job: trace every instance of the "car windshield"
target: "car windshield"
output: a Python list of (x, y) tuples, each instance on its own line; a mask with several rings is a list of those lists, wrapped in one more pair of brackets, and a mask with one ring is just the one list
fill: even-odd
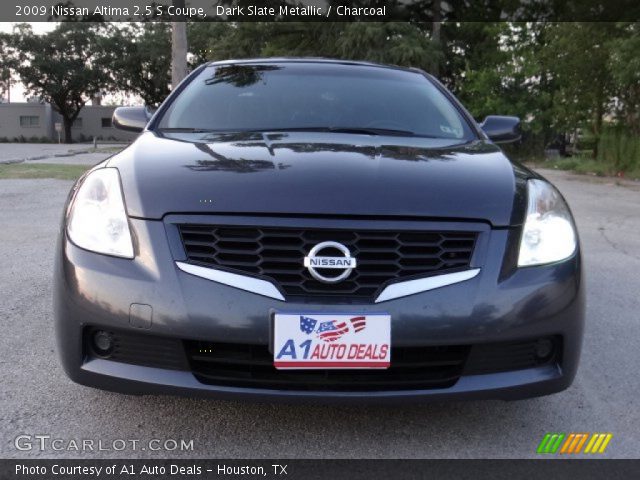
[(443, 93), (422, 74), (398, 69), (355, 65), (292, 62), (279, 64), (236, 64), (209, 66), (193, 79), (167, 109), (158, 124), (160, 131), (292, 131), (309, 130), (469, 140), (475, 138), (466, 121)]

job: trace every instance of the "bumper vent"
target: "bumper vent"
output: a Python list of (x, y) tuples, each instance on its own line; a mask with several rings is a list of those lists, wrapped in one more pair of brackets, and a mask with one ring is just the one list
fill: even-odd
[(486, 374), (524, 369), (559, 362), (562, 349), (562, 338), (558, 336), (540, 338), (535, 341), (527, 341), (503, 343), (481, 344), (472, 347), (464, 374)]
[(336, 391), (371, 391), (414, 390), (452, 387), (461, 375), (470, 347), (460, 346), (447, 346), (404, 348), (393, 348), (392, 353), (392, 366), (385, 370), (276, 370), (273, 364), (273, 357), (266, 346), (248, 345), (201, 342), (186, 342), (186, 347), (192, 372), (201, 383), (215, 385), (283, 390)]
[[(174, 370), (187, 370), (188, 366), (182, 341), (170, 338), (148, 335), (144, 335), (116, 330), (92, 328), (86, 328), (84, 335), (85, 353), (92, 357), (104, 358), (118, 362), (150, 367)], [(113, 347), (107, 354), (101, 353), (94, 343), (95, 333), (99, 331), (107, 333), (112, 339)]]
[[(385, 391), (420, 390), (450, 388), (463, 376), (513, 371), (561, 362), (562, 340), (561, 336), (547, 337), (526, 341), (471, 345), (408, 347), (392, 347), (391, 368), (384, 370), (277, 370), (273, 366), (273, 358), (266, 345), (251, 345), (185, 340), (133, 333), (125, 331), (87, 327), (84, 332), (85, 354), (87, 358), (97, 357), (123, 363), (166, 369), (191, 371), (198, 381), (206, 385), (245, 388), (300, 391)], [(97, 354), (94, 343), (95, 335), (98, 331), (107, 332), (113, 340), (114, 348), (106, 355)]]
[[(179, 228), (186, 254), (189, 262), (216, 267), (235, 272), (256, 275), (274, 282), (286, 296), (372, 298), (379, 288), (391, 281), (469, 268), (477, 236), (476, 232), (434, 231), (402, 231), (314, 229), (240, 227), (182, 224)], [(304, 258), (314, 245), (326, 241), (336, 241), (346, 246), (357, 260), (357, 266), (348, 278), (336, 284), (325, 284), (314, 279), (303, 265)], [(324, 270), (328, 276), (337, 276), (341, 271)]]

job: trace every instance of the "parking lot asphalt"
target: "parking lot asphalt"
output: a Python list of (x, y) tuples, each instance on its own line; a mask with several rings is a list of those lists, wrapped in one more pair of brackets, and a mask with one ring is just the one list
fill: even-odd
[(20, 163), (25, 162), (46, 163), (67, 164), (94, 165), (110, 156), (116, 151), (124, 147), (124, 144), (99, 144), (94, 148), (93, 144), (53, 144), (7, 143), (0, 143), (0, 165), (4, 163)]
[[(491, 401), (393, 406), (294, 406), (278, 404), (251, 404), (172, 397), (119, 395), (76, 385), (66, 378), (57, 361), (52, 325), (51, 284), (53, 254), (62, 206), (72, 182), (53, 180), (0, 180), (0, 394), (0, 457), (160, 458), (164, 457), (311, 458), (506, 458), (536, 457), (535, 450), (545, 432), (609, 432), (614, 434), (605, 456), (611, 458), (637, 458), (640, 451), (640, 348), (640, 184), (617, 185), (614, 180), (593, 179), (552, 171), (543, 171), (567, 197), (577, 220), (583, 247), (588, 295), (587, 324), (582, 360), (577, 379), (569, 390), (555, 395), (516, 402)], [(14, 440), (20, 435), (49, 435), (63, 450), (40, 450), (36, 441), (32, 450), (18, 451)], [(149, 440), (193, 440), (193, 450), (149, 450)], [(72, 440), (94, 439), (97, 449), (80, 453), (73, 449)], [(115, 439), (138, 440), (137, 449), (114, 450)], [(97, 451), (98, 440), (106, 450)]]

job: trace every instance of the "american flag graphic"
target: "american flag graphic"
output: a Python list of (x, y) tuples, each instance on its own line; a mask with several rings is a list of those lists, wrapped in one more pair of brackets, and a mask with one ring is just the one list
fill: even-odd
[(366, 319), (363, 315), (359, 317), (355, 317), (350, 319), (350, 321), (353, 327), (355, 333), (362, 331), (366, 326)]
[(318, 329), (318, 337), (324, 341), (329, 342), (336, 341), (349, 331), (349, 328), (346, 322), (342, 322), (337, 325), (334, 319), (333, 321), (325, 322), (321, 323)]
[(299, 323), (300, 330), (304, 333), (308, 335), (315, 332), (319, 338), (326, 342), (331, 342), (339, 339), (351, 329), (355, 334), (365, 329), (366, 325), (366, 316), (352, 317), (349, 322), (343, 321), (339, 323), (335, 320), (327, 321), (318, 323), (318, 320), (308, 317), (300, 316)]
[(313, 332), (316, 326), (317, 322), (317, 320), (308, 317), (300, 316), (300, 329), (303, 333), (310, 334)]

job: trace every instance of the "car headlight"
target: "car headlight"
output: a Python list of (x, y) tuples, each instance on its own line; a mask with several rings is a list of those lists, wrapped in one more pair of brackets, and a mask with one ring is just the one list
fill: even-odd
[(95, 252), (127, 258), (134, 258), (133, 245), (123, 198), (118, 171), (114, 168), (103, 168), (91, 172), (83, 181), (76, 193), (69, 211), (67, 221), (67, 230), (69, 237), (73, 243), (82, 248)]
[(528, 204), (526, 217), (521, 238), (518, 262), (519, 267), (545, 264), (560, 261), (569, 257), (575, 252), (577, 244), (577, 235), (571, 214), (565, 202), (557, 190), (547, 182), (532, 178), (528, 183)]

